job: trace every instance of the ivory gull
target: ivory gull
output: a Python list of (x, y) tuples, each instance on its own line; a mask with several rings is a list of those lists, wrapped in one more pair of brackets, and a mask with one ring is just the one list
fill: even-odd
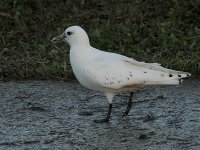
[(122, 92), (130, 92), (130, 96), (126, 110), (123, 115), (124, 116), (128, 115), (129, 112), (132, 105), (133, 92), (140, 88), (141, 86), (150, 85), (173, 85), (180, 84), (183, 78), (191, 76), (191, 74), (186, 72), (172, 70), (161, 67), (160, 64), (155, 63), (151, 63), (139, 62), (131, 58), (121, 55), (113, 53), (102, 51), (95, 48), (90, 45), (89, 39), (87, 34), (84, 29), (78, 26), (71, 26), (64, 31), (64, 33), (52, 39), (52, 42), (56, 43), (60, 41), (64, 41), (70, 45), (70, 62), (74, 73), (78, 81), (85, 87), (89, 89), (98, 91), (104, 93), (107, 98), (109, 103), (109, 107), (107, 115), (104, 119), (96, 120), (94, 121), (98, 123), (104, 122), (108, 122), (110, 117), (112, 106), (113, 97), (118, 94)]

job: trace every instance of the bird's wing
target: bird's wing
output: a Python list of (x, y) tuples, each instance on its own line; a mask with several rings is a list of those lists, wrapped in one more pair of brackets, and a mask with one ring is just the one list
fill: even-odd
[(139, 62), (131, 58), (126, 57), (125, 59), (122, 59), (128, 63), (130, 63), (136, 66), (143, 67), (143, 68), (152, 69), (156, 71), (159, 71), (167, 73), (176, 74), (188, 74), (189, 76), (189, 73), (187, 72), (178, 71), (170, 69), (165, 68), (160, 65), (162, 64), (155, 63), (151, 63)]
[(149, 63), (139, 62), (131, 58), (122, 55), (111, 53), (106, 53), (104, 52), (101, 56), (92, 61), (88, 68), (90, 71), (95, 77), (95, 79), (92, 84), (103, 88), (118, 89), (120, 89), (124, 87), (129, 87), (135, 85), (144, 85), (165, 84), (177, 84), (179, 83), (179, 79), (186, 77), (190, 75), (189, 73), (182, 72), (164, 68), (159, 65), (161, 64), (153, 63)]

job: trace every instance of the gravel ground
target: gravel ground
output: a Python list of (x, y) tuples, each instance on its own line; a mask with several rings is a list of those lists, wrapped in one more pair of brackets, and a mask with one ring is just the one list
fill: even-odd
[(146, 150), (155, 150), (159, 149), (166, 150), (170, 149), (193, 150), (200, 150), (200, 81), (196, 79), (186, 80), (182, 86), (168, 86), (148, 87), (134, 93), (133, 106), (128, 116), (122, 119), (122, 115), (126, 108), (126, 101), (130, 93), (126, 93), (116, 96), (113, 102), (112, 118), (109, 123), (96, 124), (92, 120), (104, 117), (108, 107), (107, 99), (100, 93), (83, 88), (80, 84), (75, 81), (71, 82), (49, 81), (29, 81), (7, 82), (0, 82), (0, 150), (91, 150)]

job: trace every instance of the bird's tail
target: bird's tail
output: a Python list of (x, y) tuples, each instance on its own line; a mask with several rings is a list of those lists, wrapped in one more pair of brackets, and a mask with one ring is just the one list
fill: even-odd
[(182, 84), (183, 78), (186, 78), (191, 76), (191, 74), (186, 72), (182, 72), (180, 73), (179, 71), (179, 74), (175, 73), (173, 74), (169, 74), (169, 77), (164, 80), (151, 82), (148, 84), (153, 85), (173, 85)]

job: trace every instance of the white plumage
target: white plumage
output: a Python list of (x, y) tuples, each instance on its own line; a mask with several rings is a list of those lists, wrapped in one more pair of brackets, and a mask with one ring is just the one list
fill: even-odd
[(121, 92), (129, 91), (131, 92), (137, 90), (140, 86), (151, 85), (174, 84), (179, 84), (182, 78), (190, 76), (191, 74), (184, 72), (167, 69), (160, 66), (160, 64), (154, 63), (149, 63), (139, 62), (131, 58), (121, 55), (113, 53), (102, 51), (97, 49), (90, 46), (89, 39), (86, 32), (82, 28), (78, 26), (72, 26), (67, 28), (63, 34), (57, 37), (53, 38), (53, 42), (61, 41), (62, 40), (66, 42), (70, 45), (70, 60), (73, 71), (76, 77), (81, 84), (85, 87), (89, 89), (99, 91), (104, 93), (108, 100), (110, 105), (112, 104), (112, 100), (115, 95)]

